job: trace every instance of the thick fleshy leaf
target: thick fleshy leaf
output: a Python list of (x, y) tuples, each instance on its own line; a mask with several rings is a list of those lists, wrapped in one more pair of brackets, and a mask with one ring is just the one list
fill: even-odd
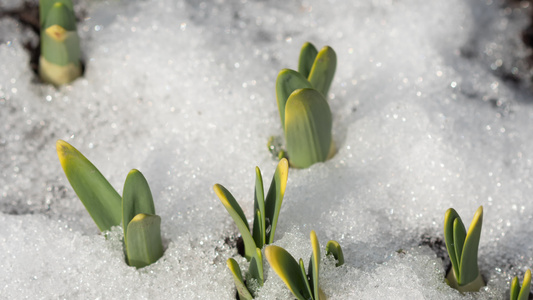
[(148, 184), (145, 178), (140, 171), (133, 169), (128, 174), (123, 188), (122, 207), (122, 217), (124, 233), (124, 240), (127, 245), (127, 224), (137, 215), (142, 213), (146, 214), (155, 215), (155, 208), (151, 192)]
[(216, 194), (234, 221), (238, 228), (242, 236), (245, 248), (245, 256), (248, 261), (253, 257), (255, 253), (256, 245), (248, 225), (247, 220), (241, 207), (240, 206), (231, 194), (226, 188), (219, 184), (214, 184), (214, 190)]
[[(64, 31), (60, 26), (51, 26), (41, 36), (41, 57), (45, 58), (50, 64), (61, 66), (65, 66), (69, 64), (73, 64), (77, 67), (81, 68), (80, 61), (81, 54), (80, 50), (78, 34), (74, 31)], [(42, 68), (47, 66), (39, 65)]]
[(317, 55), (310, 73), (308, 79), (312, 86), (320, 92), (326, 97), (328, 92), (335, 73), (337, 60), (335, 51), (329, 46), (324, 46)]
[(313, 89), (300, 89), (293, 92), (288, 99), (285, 111), (285, 131), (286, 145), (291, 165), (298, 168), (306, 168), (317, 162), (322, 162), (326, 160), (328, 156), (332, 142), (332, 118), (329, 106), (321, 93)]
[(265, 243), (266, 239), (265, 228), (265, 218), (264, 220), (265, 212), (265, 200), (264, 195), (263, 182), (261, 173), (260, 169), (256, 166), (256, 175), (254, 195), (254, 211), (255, 213), (253, 226), (253, 230), (252, 234), (257, 248), (261, 249)]
[(313, 295), (312, 289), (306, 272), (305, 267), (303, 260), (303, 259), (300, 258), (299, 261), (299, 265), (303, 282), (305, 283), (306, 293), (310, 295)]
[(520, 293), (520, 287), (518, 277), (515, 276), (512, 280), (510, 290), (510, 300), (518, 300), (518, 297)]
[(252, 258), (250, 262), (249, 268), (249, 272), (250, 276), (258, 282), (259, 286), (263, 286), (264, 281), (263, 268), (263, 259), (261, 251), (259, 248), (256, 248), (255, 254)]
[(288, 173), (289, 167), (287, 159), (283, 158), (279, 161), (272, 179), (265, 201), (265, 218), (266, 244), (273, 244), (277, 224), (282, 202), (283, 200), (288, 178)]
[(231, 272), (233, 276), (234, 282), (240, 299), (245, 300), (249, 300), (253, 299), (253, 297), (250, 292), (247, 288), (244, 282), (242, 274), (240, 268), (238, 264), (233, 258), (229, 258), (227, 261), (227, 265)]
[(517, 300), (527, 300), (529, 299), (531, 284), (531, 270), (528, 269), (525, 274), (524, 277), (523, 283), (517, 298)]
[(326, 248), (326, 255), (333, 255), (333, 257), (337, 260), (336, 267), (338, 267), (344, 264), (344, 258), (342, 249), (340, 245), (337, 241), (331, 240), (327, 243)]
[(312, 88), (311, 83), (300, 73), (290, 69), (284, 69), (279, 72), (276, 82), (276, 95), (282, 128), (285, 129), (285, 122), (286, 104), (290, 95), (297, 89), (308, 88)]
[[(456, 218), (453, 223), (453, 232), (454, 250), (458, 261), (457, 262), (460, 267), (463, 255), (463, 250), (465, 241), (467, 234), (465, 227), (461, 219), (462, 218)], [(462, 278), (460, 273), (458, 279)]]
[(310, 258), (308, 270), (308, 276), (310, 280), (311, 284), (313, 299), (319, 299), (319, 278), (320, 256), (320, 246), (314, 229), (310, 234), (311, 245), (312, 247), (312, 254)]
[(45, 18), (44, 25), (43, 23), (42, 29), (46, 29), (52, 26), (56, 25), (61, 27), (67, 31), (76, 31), (76, 22), (74, 14), (72, 8), (62, 2), (58, 1), (51, 6)]
[(56, 144), (56, 148), (59, 159), (66, 176), (72, 187), (98, 227), (102, 231), (107, 231), (113, 226), (120, 225), (122, 218), (121, 197), (94, 165), (74, 147), (62, 140), (58, 140)]
[(446, 211), (444, 221), (444, 234), (445, 242), (449, 256), (451, 261), (452, 267), (457, 277), (460, 277), (459, 272), (459, 265), (460, 257), (457, 257), (456, 251), (454, 245), (455, 245), (454, 230), (454, 223), (456, 219), (460, 220), (460, 217), (456, 211), (452, 208), (451, 208)]
[(478, 263), (478, 250), (482, 227), (483, 215), (483, 208), (481, 205), (477, 210), (471, 223), (465, 240), (461, 258), (460, 261), (460, 279), (459, 284), (464, 285), (469, 283), (473, 281), (477, 278), (479, 274)]
[(299, 265), (297, 262), (287, 251), (280, 247), (274, 245), (270, 245), (265, 248), (265, 256), (271, 267), (284, 282), (289, 289), (298, 300), (307, 300), (311, 298), (307, 291), (306, 283), (304, 282), (302, 273)]
[(73, 11), (73, 5), (71, 1), (69, 0), (40, 0), (39, 3), (39, 13), (40, 23), (41, 29), (44, 25), (46, 20), (49, 13), (51, 9), (56, 3), (60, 3), (64, 5), (71, 11)]
[(312, 43), (306, 42), (302, 47), (300, 52), (299, 59), (298, 68), (298, 72), (302, 74), (305, 78), (308, 78), (312, 68), (315, 60), (318, 53), (318, 51)]
[(161, 219), (159, 216), (146, 214), (141, 213), (135, 216), (127, 226), (128, 236), (126, 247), (126, 251), (129, 265), (139, 268), (149, 265), (157, 261), (163, 254), (163, 249), (160, 230)]

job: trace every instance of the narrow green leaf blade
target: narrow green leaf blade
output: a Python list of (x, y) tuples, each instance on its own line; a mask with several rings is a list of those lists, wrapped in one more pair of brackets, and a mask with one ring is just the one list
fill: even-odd
[(254, 217), (253, 230), (253, 237), (257, 248), (262, 249), (264, 244), (266, 240), (265, 225), (265, 218), (264, 220), (265, 212), (265, 202), (262, 177), (260, 169), (256, 166), (256, 175), (254, 197), (254, 212), (256, 212)]
[(129, 265), (137, 268), (141, 268), (156, 262), (163, 254), (163, 249), (160, 230), (161, 219), (159, 216), (146, 214), (141, 213), (135, 216), (127, 226), (128, 236), (126, 247), (126, 251)]
[(249, 269), (249, 273), (251, 277), (252, 278), (256, 280), (259, 284), (259, 286), (263, 286), (264, 281), (263, 264), (263, 259), (261, 251), (258, 247), (255, 252), (255, 253), (250, 262)]
[(308, 88), (312, 88), (311, 83), (301, 74), (293, 70), (288, 69), (284, 69), (279, 72), (276, 82), (276, 95), (282, 128), (285, 129), (285, 122), (286, 104), (290, 95), (297, 89)]
[(265, 218), (266, 244), (269, 244), (273, 243), (281, 206), (286, 188), (288, 177), (288, 173), (289, 167), (287, 159), (283, 158), (279, 162), (272, 179), (265, 201)]
[(256, 246), (248, 225), (246, 218), (242, 209), (234, 198), (231, 194), (226, 188), (219, 184), (214, 184), (214, 190), (216, 194), (234, 221), (238, 228), (242, 236), (245, 248), (245, 256), (248, 261), (253, 257), (255, 252)]
[(293, 92), (290, 96), (286, 106), (285, 117), (285, 129), (286, 145), (291, 165), (298, 168), (306, 168), (315, 163), (325, 161), (328, 157), (332, 141), (332, 118), (329, 106), (321, 93), (313, 89), (300, 89)]
[(308, 78), (312, 68), (315, 60), (318, 53), (318, 51), (313, 44), (307, 42), (302, 46), (299, 57), (298, 72), (302, 74), (305, 78)]
[(340, 245), (337, 241), (331, 240), (327, 243), (326, 248), (326, 255), (333, 255), (333, 256), (337, 261), (336, 265), (334, 266), (338, 267), (344, 264), (344, 258), (342, 249)]
[(467, 234), (465, 227), (461, 219), (462, 218), (456, 218), (453, 223), (454, 243), (454, 247), (457, 259), (458, 259), (458, 264), (461, 265), (464, 244)]
[(460, 277), (459, 272), (460, 272), (459, 267), (459, 263), (460, 257), (457, 257), (455, 249), (454, 228), (454, 221), (460, 218), (457, 212), (452, 208), (451, 208), (446, 211), (444, 221), (444, 235), (446, 247), (451, 261), (452, 267), (454, 269), (456, 276)]
[(310, 237), (312, 249), (312, 254), (310, 258), (308, 270), (309, 273), (308, 276), (310, 278), (311, 284), (312, 294), (314, 298), (312, 299), (319, 299), (319, 280), (320, 254), (320, 246), (316, 234), (313, 229), (310, 234)]
[(105, 231), (110, 230), (112, 226), (116, 226), (120, 225), (122, 218), (121, 197), (92, 163), (75, 148), (63, 140), (56, 141), (56, 148), (59, 159), (66, 176), (74, 190), (96, 224), (101, 231)]
[(320, 92), (326, 97), (328, 92), (335, 73), (337, 60), (335, 51), (329, 46), (324, 46), (317, 55), (308, 79), (312, 86)]
[(127, 224), (137, 215), (142, 213), (147, 214), (155, 215), (155, 208), (150, 188), (145, 178), (141, 172), (133, 168), (128, 174), (123, 188), (122, 207), (122, 217), (124, 233), (124, 240), (127, 244)]
[[(300, 258), (299, 263), (302, 279), (305, 284), (306, 289), (306, 293), (309, 295), (313, 295), (313, 294), (309, 281), (309, 279), (306, 273), (304, 264), (303, 259)], [(309, 299), (315, 299), (310, 296), (311, 298)]]
[(519, 294), (517, 300), (527, 300), (529, 299), (531, 284), (531, 270), (528, 269), (525, 274), (521, 289)]
[(515, 276), (512, 280), (510, 290), (510, 300), (518, 300), (518, 296), (520, 293), (520, 288), (519, 284), (518, 277)]
[(477, 210), (471, 223), (464, 244), (462, 255), (460, 262), (460, 279), (459, 284), (464, 285), (469, 283), (473, 281), (477, 278), (479, 274), (478, 263), (478, 250), (481, 233), (483, 217), (483, 208), (481, 205)]
[(240, 299), (245, 300), (251, 300), (254, 298), (253, 297), (250, 292), (247, 288), (244, 282), (242, 274), (240, 268), (238, 264), (233, 258), (229, 258), (227, 261), (227, 265), (231, 272), (233, 276), (234, 282)]
[(306, 284), (303, 279), (299, 264), (296, 261), (285, 249), (274, 245), (270, 245), (265, 248), (265, 255), (267, 260), (272, 268), (276, 273), (284, 282), (289, 289), (298, 300), (307, 300), (312, 296), (307, 293)]

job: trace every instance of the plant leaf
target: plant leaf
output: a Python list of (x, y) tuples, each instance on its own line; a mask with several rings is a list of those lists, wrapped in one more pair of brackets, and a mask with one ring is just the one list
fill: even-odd
[(477, 278), (479, 274), (478, 263), (478, 250), (482, 226), (483, 214), (483, 208), (484, 207), (480, 206), (475, 213), (467, 234), (466, 237), (462, 254), (462, 257), (460, 261), (460, 280), (459, 284), (464, 285), (469, 283), (473, 281)]
[(127, 226), (135, 216), (142, 213), (146, 214), (155, 215), (155, 208), (151, 192), (148, 184), (145, 178), (141, 172), (133, 168), (128, 174), (124, 184), (122, 202), (122, 218), (124, 234), (124, 241), (127, 245)]
[(324, 46), (317, 55), (310, 73), (308, 79), (312, 86), (320, 92), (321, 92), (324, 97), (327, 97), (328, 92), (335, 73), (337, 60), (335, 51), (329, 46)]
[(69, 0), (40, 0), (39, 3), (39, 11), (40, 27), (43, 28), (48, 16), (51, 9), (56, 3), (60, 3), (67, 7), (72, 13), (73, 17), (74, 16), (73, 9), (73, 5), (71, 1)]
[(272, 268), (276, 273), (284, 282), (289, 289), (298, 300), (307, 300), (312, 297), (307, 292), (306, 284), (303, 279), (302, 273), (299, 265), (293, 257), (283, 248), (274, 245), (270, 245), (265, 248), (265, 255), (267, 260)]
[(315, 60), (318, 53), (318, 51), (312, 43), (306, 42), (302, 47), (300, 52), (299, 59), (298, 68), (298, 72), (302, 74), (305, 78), (308, 78), (312, 68)]
[(325, 161), (328, 157), (332, 140), (332, 118), (329, 106), (321, 93), (313, 89), (300, 89), (293, 92), (288, 99), (285, 111), (285, 129), (286, 145), (291, 165), (298, 168), (306, 168), (315, 163)]
[(273, 244), (277, 224), (282, 202), (283, 200), (288, 178), (288, 172), (289, 168), (287, 159), (284, 158), (279, 161), (271, 182), (265, 201), (265, 218), (266, 244)]
[(344, 264), (344, 258), (342, 249), (340, 245), (337, 241), (331, 240), (327, 243), (326, 248), (326, 255), (333, 255), (333, 256), (337, 261), (336, 265), (334, 266), (338, 267)]
[(320, 256), (320, 246), (316, 234), (313, 229), (310, 234), (310, 237), (312, 249), (312, 254), (310, 258), (308, 270), (309, 273), (308, 276), (310, 280), (313, 297), (313, 299), (319, 299), (319, 278)]
[(74, 190), (96, 224), (101, 231), (109, 231), (111, 227), (120, 225), (122, 218), (121, 197), (92, 163), (75, 148), (63, 140), (56, 141), (56, 148), (59, 159), (66, 176)]
[(259, 248), (256, 248), (255, 254), (250, 261), (249, 270), (248, 270), (251, 277), (252, 278), (256, 280), (259, 284), (259, 286), (263, 286), (264, 281), (263, 264), (263, 259), (261, 251)]
[(451, 261), (452, 267), (454, 270), (456, 276), (459, 277), (459, 263), (460, 257), (457, 257), (455, 249), (454, 226), (454, 222), (456, 219), (460, 219), (460, 217), (456, 211), (452, 207), (446, 211), (444, 221), (444, 235), (446, 247)]
[(161, 219), (159, 216), (155, 215), (140, 213), (131, 220), (127, 226), (128, 236), (126, 247), (127, 256), (129, 265), (139, 268), (149, 265), (157, 261), (163, 254), (163, 249), (160, 230)]
[(67, 31), (76, 31), (76, 22), (74, 14), (71, 6), (65, 4), (60, 1), (57, 1), (50, 7), (44, 21), (44, 26), (43, 24), (42, 29), (46, 29), (54, 25), (57, 25), (63, 28)]
[(266, 239), (265, 226), (265, 218), (264, 220), (265, 212), (265, 202), (262, 177), (260, 169), (256, 166), (256, 176), (254, 198), (254, 211), (255, 213), (253, 227), (253, 237), (257, 248), (261, 249), (265, 243)]
[(520, 287), (518, 277), (515, 276), (512, 280), (510, 290), (510, 300), (518, 300), (518, 296), (520, 293)]
[[(457, 262), (459, 266), (461, 265), (463, 253), (464, 244), (467, 234), (465, 227), (460, 217), (459, 217), (454, 220), (453, 225), (453, 231), (454, 237), (453, 235), (455, 253), (457, 258)], [(460, 281), (461, 275), (461, 274), (459, 274), (458, 278)]]
[(520, 290), (517, 300), (527, 300), (529, 299), (531, 283), (531, 270), (528, 269), (525, 274), (524, 277), (522, 286)]
[[(304, 264), (303, 259), (300, 258), (299, 263), (299, 265), (303, 282), (305, 283), (306, 293), (309, 295), (314, 295), (313, 294), (312, 289), (310, 285), (309, 279), (306, 273)], [(313, 299), (312, 296), (311, 297), (310, 299)]]
[(311, 83), (300, 73), (290, 69), (284, 69), (279, 72), (276, 82), (276, 95), (282, 128), (285, 129), (285, 124), (286, 104), (290, 95), (297, 89), (308, 88), (312, 88)]
[(233, 276), (234, 282), (240, 299), (245, 300), (249, 300), (253, 299), (253, 297), (250, 292), (247, 288), (244, 282), (240, 268), (238, 264), (233, 258), (229, 258), (227, 261), (227, 265), (231, 272)]
[(238, 228), (242, 236), (245, 248), (245, 256), (248, 261), (253, 257), (255, 253), (256, 245), (249, 228), (246, 218), (242, 209), (234, 198), (231, 194), (226, 188), (219, 184), (214, 184), (214, 190), (216, 194), (234, 221)]

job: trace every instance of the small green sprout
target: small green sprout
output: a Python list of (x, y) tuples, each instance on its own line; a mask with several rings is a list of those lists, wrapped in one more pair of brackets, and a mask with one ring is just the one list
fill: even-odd
[(76, 22), (73, 10), (73, 6), (71, 0), (39, 0), (39, 8), (41, 31), (41, 55), (39, 61), (39, 75), (44, 82), (52, 83), (57, 86), (68, 83), (81, 76), (81, 64), (80, 59), (81, 55), (79, 37), (76, 30)]
[(112, 226), (118, 226), (123, 224), (126, 259), (128, 264), (137, 268), (141, 268), (157, 261), (164, 253), (161, 237), (160, 228), (161, 218), (155, 214), (155, 208), (151, 192), (145, 177), (137, 170), (131, 170), (127, 176), (124, 186), (122, 198), (94, 165), (73, 146), (62, 140), (58, 140), (56, 146), (59, 159), (63, 169), (72, 187), (98, 227), (102, 232), (110, 230)]
[[(282, 279), (289, 289), (298, 300), (325, 300), (326, 296), (322, 291), (319, 286), (320, 246), (315, 232), (311, 231), (310, 235), (312, 250), (312, 254), (308, 266), (308, 270), (306, 274), (304, 263), (301, 257), (298, 263), (285, 249), (278, 246), (270, 245), (265, 248), (265, 257), (278, 276)], [(326, 250), (327, 254), (332, 254), (337, 261), (336, 267), (342, 265), (344, 260), (342, 250), (338, 242), (334, 241), (329, 241)]]
[(276, 95), (281, 123), (284, 130), (287, 150), (291, 166), (298, 168), (306, 168), (317, 162), (323, 162), (332, 156), (335, 152), (335, 146), (332, 139), (332, 118), (330, 109), (326, 99), (336, 68), (336, 54), (331, 47), (326, 46), (319, 53), (311, 43), (304, 43), (300, 54), (298, 71), (287, 69), (280, 71), (276, 81)]
[[(246, 218), (242, 209), (230, 192), (226, 188), (219, 184), (215, 184), (214, 191), (236, 224), (240, 232), (244, 242), (245, 257), (250, 263), (249, 269), (248, 273), (250, 277), (258, 282), (259, 286), (263, 286), (263, 261), (261, 250), (265, 244), (269, 244), (273, 242), (279, 214), (285, 191), (288, 175), (288, 161), (285, 159), (281, 159), (278, 164), (269, 189), (265, 199), (262, 176), (260, 169), (256, 166), (256, 174), (254, 200), (254, 212), (253, 231), (251, 232)], [(236, 287), (241, 299), (253, 299), (252, 292), (245, 284), (238, 264), (234, 259), (229, 258), (227, 262), (229, 268), (233, 275)]]
[(517, 277), (514, 277), (511, 284), (510, 295), (510, 300), (529, 300), (531, 281), (531, 270), (528, 269), (525, 274), (522, 287), (520, 287), (519, 282)]
[(444, 234), (447, 250), (451, 261), (452, 267), (446, 278), (449, 285), (461, 292), (473, 292), (478, 291), (482, 287), (486, 285), (479, 271), (478, 264), (478, 250), (482, 226), (483, 212), (483, 208), (481, 205), (474, 215), (473, 219), (467, 232), (459, 215), (453, 208), (448, 209), (445, 215), (444, 228)]

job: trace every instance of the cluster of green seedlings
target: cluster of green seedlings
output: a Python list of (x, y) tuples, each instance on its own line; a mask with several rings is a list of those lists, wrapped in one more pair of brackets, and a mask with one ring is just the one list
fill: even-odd
[[(306, 168), (318, 162), (323, 162), (332, 157), (336, 151), (332, 136), (332, 114), (326, 99), (336, 68), (336, 53), (328, 45), (319, 51), (310, 43), (305, 43), (300, 52), (298, 70), (284, 69), (279, 73), (276, 82), (276, 95), (282, 128), (284, 132), (286, 149), (275, 153), (280, 160), (265, 198), (261, 172), (256, 166), (253, 231), (250, 231), (244, 212), (230, 192), (218, 183), (213, 187), (216, 194), (237, 225), (244, 242), (244, 255), (250, 264), (245, 281), (237, 261), (230, 257), (226, 262), (232, 274), (240, 299), (252, 300), (264, 282), (262, 248), (271, 267), (285, 283), (297, 299), (323, 300), (327, 299), (318, 285), (320, 258), (319, 242), (313, 230), (310, 235), (312, 250), (307, 273), (302, 258), (298, 262), (283, 248), (272, 245), (287, 182), (289, 165), (296, 168)], [(60, 162), (71, 185), (100, 230), (104, 232), (115, 226), (123, 226), (125, 259), (128, 265), (141, 268), (157, 261), (164, 253), (160, 230), (161, 218), (156, 215), (152, 195), (148, 184), (142, 173), (134, 169), (126, 176), (122, 198), (92, 163), (67, 142), (59, 140), (56, 145)], [(43, 81), (58, 85), (65, 84), (81, 76), (80, 50), (72, 2), (68, 0), (40, 0), (41, 52), (39, 63), (39, 74)], [(461, 293), (477, 291), (486, 284), (480, 274), (477, 260), (484, 208), (480, 207), (476, 212), (468, 232), (456, 211), (452, 207), (445, 213), (444, 236), (452, 267), (446, 277), (446, 282)], [(510, 300), (527, 300), (530, 293), (531, 271), (527, 270), (521, 287), (517, 277), (513, 278), (510, 291)], [(343, 252), (338, 242), (332, 240), (327, 243), (326, 254), (331, 255), (337, 260), (336, 266), (341, 266), (344, 262)], [(271, 139), (268, 146), (271, 151), (276, 151)]]

